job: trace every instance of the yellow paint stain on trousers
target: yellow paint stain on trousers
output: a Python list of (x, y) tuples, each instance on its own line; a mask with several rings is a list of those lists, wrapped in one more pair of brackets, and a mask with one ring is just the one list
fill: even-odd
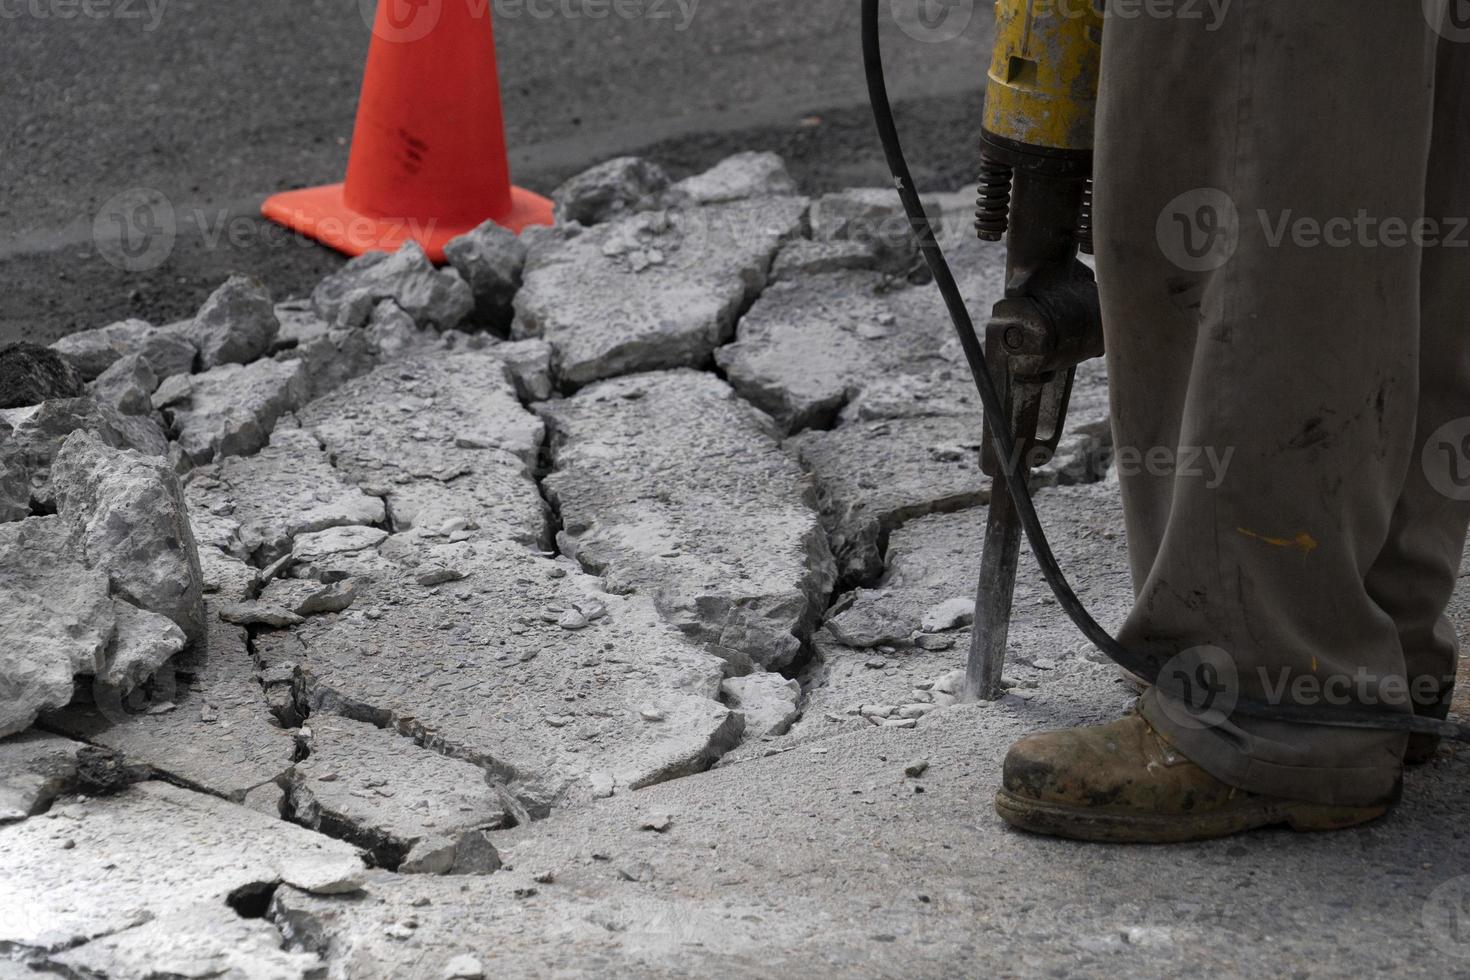
[(1302, 551), (1304, 555), (1308, 555), (1320, 545), (1308, 532), (1302, 532), (1291, 538), (1283, 538), (1267, 536), (1242, 527), (1237, 528), (1238, 532), (1250, 538), (1279, 548), (1298, 549)]

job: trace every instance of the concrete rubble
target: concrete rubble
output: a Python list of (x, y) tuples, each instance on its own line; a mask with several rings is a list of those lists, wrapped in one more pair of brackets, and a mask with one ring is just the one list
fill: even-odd
[(185, 329), (156, 327), (142, 320), (130, 319), (98, 328), (72, 333), (53, 344), (53, 348), (71, 359), (86, 381), (97, 378), (122, 357), (134, 354), (142, 355), (159, 378), (188, 373), (194, 370), (199, 351)]
[(268, 291), (257, 279), (235, 275), (210, 295), (186, 329), (186, 333), (199, 352), (198, 365), (206, 371), (224, 364), (247, 364), (262, 357), (272, 346), (280, 329)]
[(160, 380), (147, 359), (142, 354), (129, 354), (117, 360), (95, 380), (91, 389), (93, 396), (114, 407), (120, 412), (127, 415), (148, 415), (153, 411), (152, 396), (158, 386)]
[(192, 640), (202, 636), (204, 627), (202, 574), (179, 480), (161, 458), (109, 447), (93, 434), (81, 430), (67, 437), (53, 465), (52, 484), (59, 517), (69, 526), (74, 550), (89, 567), (106, 571), (114, 595), (148, 611), (168, 617)]
[(663, 192), (671, 185), (671, 179), (663, 168), (650, 161), (635, 157), (618, 157), (593, 167), (568, 180), (553, 192), (554, 213), (558, 224), (578, 223), (589, 227), (631, 211), (645, 210), (658, 205)]
[[(1009, 833), (987, 810), (1006, 746), (1038, 728), (1111, 720), (1135, 695), (1063, 618), (1028, 555), (1022, 555), (1002, 700), (958, 705), (989, 485), (977, 466), (983, 427), (964, 361), (891, 189), (856, 189), (805, 199), (776, 155), (753, 152), (676, 182), (653, 162), (623, 157), (574, 178), (555, 193), (560, 225), (515, 237), (486, 225), (451, 243), (443, 270), (414, 245), (349, 261), (305, 299), (271, 300), (268, 284), (233, 276), (188, 321), (161, 327), (131, 320), (71, 335), (53, 349), (75, 386), (0, 413), (0, 882), (0, 976), (281, 978), (588, 976), (950, 976), (958, 963), (998, 975), (1175, 975), (1204, 963), (1237, 976), (1444, 972), (1426, 949), (1458, 951), (1437, 899), (1470, 862), (1456, 821), (1470, 755), (1448, 749), (1410, 776), (1406, 803), (1384, 822), (1328, 841), (1265, 834), (1153, 853), (1089, 849)], [(1082, 600), (1110, 628), (1126, 615), (1131, 588), (1100, 361), (1079, 371), (1066, 439), (1034, 479), (1041, 516)], [(1004, 250), (972, 239), (973, 191), (925, 196), (964, 291), (978, 312), (1002, 293)]]
[(350, 261), (338, 272), (324, 280), (313, 292), (312, 302), (315, 312), (334, 327), (358, 327), (365, 324), (379, 301), (391, 299), (419, 325), (444, 330), (453, 329), (471, 310), (475, 302), (470, 287), (455, 269), (436, 269), (418, 245), (411, 242), (395, 253), (369, 252)]

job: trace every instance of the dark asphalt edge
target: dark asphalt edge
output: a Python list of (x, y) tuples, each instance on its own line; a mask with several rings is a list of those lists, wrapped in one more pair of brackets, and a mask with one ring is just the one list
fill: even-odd
[[(12, 254), (0, 260), (0, 346), (20, 340), (48, 344), (69, 333), (132, 317), (163, 324), (191, 315), (214, 288), (235, 271), (259, 277), (279, 300), (308, 294), (318, 281), (344, 263), (342, 255), (283, 231), (257, 217), (255, 200), (214, 208), (182, 222), (172, 251), (162, 264), (145, 272), (130, 272), (111, 265), (90, 240), (37, 251)], [(679, 136), (622, 151), (650, 158), (679, 178), (705, 169), (734, 152), (769, 149), (782, 155), (805, 194), (817, 195), (851, 186), (883, 186), (890, 180), (865, 105), (802, 113), (785, 123)], [(982, 92), (976, 91), (900, 102), (897, 111), (918, 182), (925, 191), (955, 190), (975, 180)], [(587, 159), (517, 172), (516, 183), (545, 194), (582, 169), (617, 153), (601, 148), (589, 151)], [(91, 215), (76, 219), (90, 225)]]

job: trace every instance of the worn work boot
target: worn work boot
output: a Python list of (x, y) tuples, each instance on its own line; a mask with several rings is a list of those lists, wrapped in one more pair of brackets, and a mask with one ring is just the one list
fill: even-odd
[(1260, 795), (1239, 790), (1214, 778), (1173, 749), (1136, 712), (1108, 725), (1043, 733), (1025, 738), (1011, 748), (1004, 763), (1003, 786), (995, 800), (996, 811), (1008, 823), (1025, 831), (1083, 840), (1129, 843), (1166, 843), (1208, 839), (1282, 823), (1302, 832), (1342, 829), (1376, 819), (1390, 810), (1394, 798), (1370, 806), (1334, 806)]

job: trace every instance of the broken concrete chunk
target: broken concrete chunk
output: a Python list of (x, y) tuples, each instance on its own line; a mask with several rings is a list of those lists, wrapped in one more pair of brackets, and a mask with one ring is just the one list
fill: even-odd
[(116, 630), (107, 654), (105, 667), (96, 674), (98, 682), (125, 695), (148, 679), (171, 658), (185, 648), (187, 640), (182, 630), (171, 620), (160, 614), (141, 609), (124, 600), (114, 600), (116, 615)]
[(545, 425), (521, 405), (504, 366), (491, 349), (480, 351), (436, 351), (389, 363), (300, 412), (301, 423), (319, 438), (343, 475), (385, 501), (393, 527), (399, 531), (419, 527), (435, 529), (456, 518), (470, 518), (488, 534), (539, 546), (547, 540), (547, 512), (532, 471), (538, 460)]
[(675, 183), (670, 192), (670, 198), (700, 204), (715, 204), (773, 195), (793, 195), (797, 193), (797, 186), (779, 155), (768, 152), (743, 152), (728, 157), (709, 170)]
[(23, 819), (44, 812), (59, 795), (70, 790), (76, 783), (79, 752), (86, 747), (83, 743), (41, 731), (31, 731), (0, 740), (0, 825)]
[(94, 690), (94, 705), (79, 703), (45, 715), (45, 725), (64, 734), (118, 751), (132, 763), (144, 765), (174, 781), (238, 801), (255, 788), (278, 779), (290, 768), (296, 751), (293, 736), (276, 725), (247, 645), (246, 630), (219, 620), (217, 606), (209, 604), (206, 635), (164, 667), (154, 679), (155, 695), (172, 698), (173, 710), (150, 713), (138, 697), (120, 699), (103, 690)]
[(560, 379), (573, 385), (637, 371), (700, 365), (730, 336), (736, 316), (765, 285), (771, 260), (783, 242), (799, 235), (807, 202), (797, 197), (766, 197), (720, 205), (630, 215), (534, 250), (526, 266), (523, 285), (516, 299), (515, 337), (542, 337), (556, 349)]
[(499, 870), (502, 865), (499, 853), (484, 831), (470, 831), (458, 836), (435, 836), (422, 839), (414, 844), (398, 869), (403, 874), (458, 875), (484, 875)]
[(778, 420), (787, 431), (830, 427), (844, 405), (867, 384), (880, 379), (920, 374), (955, 365), (959, 352), (945, 352), (953, 330), (933, 289), (908, 288), (885, 293), (879, 273), (846, 272), (802, 277), (770, 285), (741, 320), (736, 341), (716, 352), (716, 360), (738, 392)]
[(474, 307), (471, 318), (475, 323), (502, 333), (508, 332), (513, 314), (513, 298), (520, 285), (528, 248), (518, 235), (493, 221), (486, 221), (475, 229), (451, 240), (445, 246), (445, 257), (469, 285), (474, 298)]
[(431, 329), (421, 327), (392, 300), (383, 300), (375, 306), (363, 333), (369, 344), (375, 348), (379, 357), (385, 359), (395, 358), (421, 350), (438, 341), (439, 336)]
[(225, 622), (241, 626), (261, 626), (273, 628), (283, 628), (300, 624), (305, 621), (302, 616), (283, 607), (271, 604), (265, 601), (252, 601), (222, 604), (219, 608), (219, 617)]
[(728, 678), (722, 682), (721, 690), (727, 704), (745, 715), (747, 741), (766, 736), (778, 736), (786, 733), (800, 713), (799, 707), (801, 690), (799, 682), (772, 673), (758, 672), (744, 677)]
[(300, 408), (309, 398), (311, 381), (302, 360), (261, 360), (245, 366), (226, 364), (193, 377), (189, 393), (164, 409), (181, 448), (195, 465), (203, 465), (219, 457), (249, 455), (265, 446), (280, 416)]
[(777, 281), (812, 275), (852, 270), (872, 270), (878, 267), (877, 254), (869, 243), (854, 241), (813, 241), (805, 239), (797, 239), (788, 243), (776, 257), (771, 274), (771, 281)]
[(333, 556), (351, 554), (376, 547), (388, 538), (388, 533), (378, 528), (358, 526), (332, 528), (326, 531), (299, 535), (294, 542), (292, 554), (298, 563), (309, 563)]
[(643, 210), (656, 205), (659, 197), (670, 185), (670, 176), (658, 165), (638, 157), (620, 157), (595, 166), (568, 180), (552, 193), (557, 223), (576, 222), (591, 226), (618, 217), (630, 211)]
[(482, 831), (511, 825), (514, 821), (498, 791), (478, 766), (425, 749), (399, 733), (331, 714), (316, 714), (311, 718), (307, 757), (294, 768), (289, 788), (291, 810), (297, 823), (349, 840), (368, 851), (377, 864), (394, 869), (411, 857), (414, 867), (402, 869), (421, 873), (489, 873), (468, 867), (474, 858), (483, 856), (471, 836)]
[(274, 354), (281, 351), (300, 347), (327, 335), (331, 326), (316, 313), (309, 299), (296, 299), (279, 303), (273, 308), (280, 327), (270, 352)]
[(357, 584), (350, 579), (330, 584), (300, 579), (275, 579), (269, 583), (261, 594), (260, 601), (262, 605), (284, 609), (302, 617), (311, 615), (343, 612), (351, 606), (358, 592)]
[[(292, 665), (314, 718), (340, 712), (410, 736), (493, 773), (532, 815), (586, 792), (586, 779), (593, 771), (611, 773), (621, 785), (634, 788), (705, 769), (738, 741), (743, 721), (714, 699), (722, 673), (721, 661), (699, 650), (662, 621), (648, 598), (601, 595), (594, 578), (576, 573), (552, 579), (545, 572), (552, 564), (517, 544), (492, 540), (467, 543), (464, 568), (475, 588), (426, 590), (413, 580), (414, 568), (405, 566), (364, 583), (355, 607), (366, 614), (312, 619), (289, 633), (264, 633), (254, 641), (264, 663)], [(594, 598), (607, 610), (586, 629), (570, 632), (541, 618), (550, 604), (564, 609)], [(638, 706), (658, 704), (667, 721), (652, 726), (638, 717)], [(559, 725), (546, 724), (547, 704), (558, 704)]]
[(132, 354), (119, 359), (98, 377), (91, 387), (93, 396), (115, 407), (124, 415), (148, 415), (153, 411), (152, 396), (158, 385), (158, 379), (147, 359), (140, 354)]
[(421, 326), (445, 330), (452, 329), (471, 311), (474, 302), (470, 287), (455, 269), (437, 270), (417, 242), (409, 241), (391, 255), (371, 251), (350, 261), (340, 270), (322, 281), (312, 293), (313, 307), (320, 316), (336, 327), (362, 327), (367, 321), (379, 300), (392, 299)]
[(65, 521), (57, 517), (39, 517), (0, 525), (0, 637), (0, 738), (26, 729), (40, 712), (65, 705), (72, 699), (74, 674), (93, 674), (101, 667), (114, 630), (115, 615), (105, 572), (89, 568), (72, 558)]
[[(242, 975), (297, 978), (321, 973), (325, 967), (315, 954), (283, 951), (280, 932), (267, 920), (243, 917), (232, 905), (251, 893), (266, 893), (275, 883), (289, 883), (318, 895), (358, 890), (364, 866), (352, 847), (235, 804), (159, 782), (145, 782), (110, 797), (69, 802), (52, 808), (53, 819), (29, 820), (0, 828), (0, 879), (7, 883), (0, 940), (6, 947), (46, 951), (46, 962), (68, 975), (207, 977)], [(58, 846), (66, 827), (86, 828), (72, 836), (72, 847)]]
[(79, 432), (69, 435), (54, 464), (52, 481), (59, 515), (69, 529), (85, 564), (106, 571), (114, 594), (147, 611), (169, 617), (191, 641), (202, 637), (204, 617), (201, 570), (178, 479), (164, 460), (127, 450), (113, 449), (92, 433)]
[(188, 397), (193, 389), (193, 377), (188, 374), (176, 374), (161, 381), (151, 398), (151, 405), (156, 411), (177, 403)]
[(610, 591), (650, 594), (670, 621), (744, 672), (757, 665), (771, 670), (792, 663), (825, 604), (835, 570), (800, 467), (778, 448), (769, 420), (742, 401), (719, 378), (692, 370), (625, 377), (596, 385), (569, 399), (545, 403), (540, 409), (553, 424), (555, 467), (543, 483), (565, 523), (558, 540), (564, 553), (604, 575)]
[(31, 408), (7, 411), (1, 421), (13, 427), (6, 444), (6, 471), (24, 470), (30, 485), (30, 496), (43, 505), (54, 503), (49, 479), (52, 463), (67, 436), (74, 431), (94, 432), (108, 446), (135, 450), (146, 455), (163, 457), (168, 451), (168, 442), (159, 426), (149, 418), (123, 415), (112, 406), (87, 398), (53, 400)]
[(295, 537), (336, 527), (381, 524), (387, 518), (383, 500), (365, 493), (345, 478), (309, 432), (287, 426), (276, 429), (269, 445), (251, 457), (230, 457), (196, 471), (185, 490), (191, 514), (227, 514), (238, 526), (238, 541), (252, 561), (263, 568), (291, 551)]
[(9, 409), (39, 404), (50, 399), (64, 399), (84, 396), (86, 392), (84, 379), (70, 358), (52, 349), (21, 341), (0, 348), (0, 409)]
[(148, 361), (156, 376), (161, 378), (192, 372), (198, 352), (192, 341), (179, 330), (156, 327), (142, 320), (130, 319), (102, 327), (71, 334), (50, 345), (56, 350), (71, 357), (85, 380), (92, 381), (119, 359), (130, 354), (140, 354)]
[(233, 275), (209, 296), (187, 329), (187, 334), (198, 349), (200, 370), (207, 370), (225, 364), (247, 364), (266, 355), (274, 343), (280, 328), (268, 290), (259, 280), (244, 275)]

